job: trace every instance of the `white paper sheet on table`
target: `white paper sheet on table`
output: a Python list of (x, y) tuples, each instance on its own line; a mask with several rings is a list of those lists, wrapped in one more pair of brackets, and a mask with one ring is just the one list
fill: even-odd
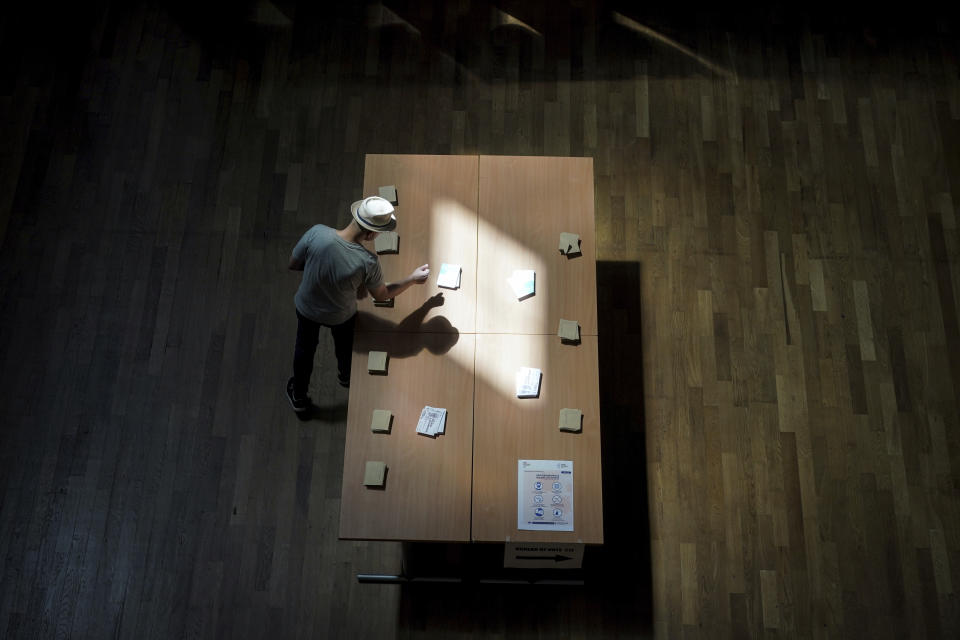
[(417, 433), (433, 437), (444, 432), (445, 428), (446, 409), (424, 406), (417, 424)]
[(518, 398), (534, 398), (539, 395), (542, 371), (536, 368), (522, 367), (515, 373), (515, 380), (516, 394)]
[(439, 287), (454, 289), (460, 288), (460, 284), (462, 269), (461, 265), (443, 263), (440, 270), (437, 283)]
[(512, 274), (507, 280), (514, 292), (517, 298), (521, 300), (534, 294), (535, 292), (535, 270), (514, 270)]
[(573, 461), (539, 460), (518, 460), (518, 530), (529, 530), (574, 531), (573, 475)]

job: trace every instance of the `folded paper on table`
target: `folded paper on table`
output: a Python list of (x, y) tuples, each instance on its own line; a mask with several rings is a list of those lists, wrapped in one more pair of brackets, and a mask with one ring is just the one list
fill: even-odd
[(386, 464), (381, 461), (366, 461), (363, 484), (366, 486), (383, 486), (384, 484), (386, 469)]
[(390, 429), (392, 417), (392, 412), (388, 410), (374, 409), (371, 424), (371, 431), (379, 433), (388, 433)]
[(447, 410), (444, 408), (440, 408), (425, 406), (422, 411), (416, 428), (417, 433), (433, 437), (437, 435), (445, 433), (445, 422)]
[(579, 433), (582, 429), (582, 413), (579, 409), (563, 408), (560, 412), (558, 428), (563, 431)]
[(457, 289), (460, 285), (461, 275), (462, 269), (460, 265), (443, 263), (438, 276), (437, 286), (452, 289)]
[(536, 368), (522, 367), (516, 373), (516, 394), (518, 398), (536, 398), (539, 394), (542, 371)]
[(383, 351), (370, 351), (368, 357), (368, 371), (372, 373), (385, 373), (387, 369), (387, 352)]
[(571, 255), (580, 254), (580, 238), (578, 234), (567, 232), (560, 232), (559, 251), (564, 254)]
[(535, 270), (514, 270), (511, 276), (507, 279), (517, 298), (521, 300), (534, 294), (535, 292)]

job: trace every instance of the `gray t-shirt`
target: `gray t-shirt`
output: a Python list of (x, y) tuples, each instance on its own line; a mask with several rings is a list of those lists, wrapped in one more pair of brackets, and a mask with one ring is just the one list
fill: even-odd
[(338, 235), (335, 229), (319, 224), (308, 229), (293, 250), (293, 258), (305, 262), (301, 283), (294, 299), (296, 308), (302, 315), (315, 322), (327, 325), (341, 324), (347, 320), (357, 311), (357, 291), (362, 284), (369, 290), (379, 287), (384, 281), (378, 257), (362, 245), (346, 241)]

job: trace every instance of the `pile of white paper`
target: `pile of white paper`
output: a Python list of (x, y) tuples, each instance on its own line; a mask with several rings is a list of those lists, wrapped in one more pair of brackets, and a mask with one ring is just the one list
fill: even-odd
[(460, 265), (443, 263), (440, 270), (437, 283), (439, 287), (454, 289), (459, 288), (462, 269)]
[(507, 280), (514, 292), (517, 298), (521, 300), (535, 293), (535, 270), (514, 270), (512, 274)]
[(525, 367), (521, 367), (516, 373), (516, 394), (518, 398), (533, 398), (539, 395), (540, 384), (542, 373), (540, 369)]
[(432, 437), (444, 433), (445, 427), (446, 409), (425, 406), (422, 411), (417, 426), (417, 433)]

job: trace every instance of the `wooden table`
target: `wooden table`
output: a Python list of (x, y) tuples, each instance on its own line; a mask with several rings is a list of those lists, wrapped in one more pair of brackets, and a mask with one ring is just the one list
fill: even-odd
[[(412, 330), (429, 332), (455, 329), (463, 333), (474, 333), (476, 318), (476, 277), (478, 178), (478, 156), (366, 155), (364, 195), (377, 195), (379, 186), (397, 185), (398, 205), (396, 211), (400, 253), (380, 255), (382, 271), (388, 280), (405, 276), (422, 264), (429, 263), (434, 272), (431, 281), (430, 293), (444, 292), (444, 306), (433, 309), (423, 318), (424, 326)], [(415, 290), (396, 297), (394, 308), (376, 308), (369, 303), (360, 307), (369, 311), (372, 317), (396, 323), (420, 307), (424, 299), (420, 292)], [(435, 276), (443, 262), (463, 264), (464, 269), (458, 290), (437, 289)], [(367, 329), (384, 330), (382, 325), (371, 326), (360, 318), (359, 331)], [(447, 323), (429, 322), (436, 317), (443, 317)]]
[[(476, 339), (477, 361), (475, 396), (473, 458), (473, 509), (472, 540), (486, 542), (523, 541), (603, 543), (599, 402), (597, 379), (597, 336), (584, 336), (580, 345), (564, 345), (555, 336), (498, 334), (478, 334)], [(518, 459), (571, 460), (574, 464), (574, 532), (517, 530), (517, 463)], [(514, 386), (514, 372), (525, 365), (543, 370), (539, 398), (516, 398)], [(560, 408), (579, 408), (583, 413), (582, 433), (571, 433), (558, 430)]]
[[(592, 158), (367, 155), (363, 194), (376, 194), (380, 185), (397, 186), (400, 254), (380, 256), (386, 280), (399, 278), (426, 261), (432, 265), (430, 281), (397, 297), (394, 308), (374, 307), (369, 300), (360, 304), (348, 414), (339, 537), (349, 539), (484, 542), (522, 541), (603, 543)], [(521, 531), (517, 529), (517, 460), (552, 459), (574, 461), (574, 532)], [(433, 439), (415, 433), (417, 419), (424, 405), (448, 408), (446, 433)], [(513, 388), (514, 372), (522, 365), (544, 370), (540, 398), (517, 399)], [(536, 269), (536, 296), (518, 302), (506, 281), (513, 269)], [(373, 489), (362, 486), (363, 468), (367, 460), (385, 461), (389, 471), (384, 489)], [(442, 262), (462, 264), (461, 288), (453, 291), (436, 287), (436, 275)], [(559, 409), (580, 408), (584, 414), (582, 434), (558, 431)], [(577, 345), (563, 344), (556, 335), (559, 318), (579, 321), (582, 341)], [(367, 373), (367, 353), (371, 348), (392, 354), (386, 377)], [(561, 230), (580, 234), (582, 255), (568, 258), (557, 251)], [(370, 432), (372, 410), (389, 408), (395, 415), (390, 435)]]
[[(358, 332), (355, 337), (344, 462), (340, 530), (340, 538), (424, 541), (469, 541), (473, 434), (474, 334), (419, 334)], [(446, 433), (432, 438), (415, 433), (421, 410), (427, 405), (447, 408)], [(366, 460), (384, 461), (388, 468), (384, 489), (370, 489), (362, 485)], [(389, 352), (388, 375), (370, 375), (367, 370), (367, 353), (372, 349)], [(388, 409), (394, 414), (390, 434), (372, 432), (370, 426), (373, 409)]]
[[(480, 156), (479, 220), (477, 258), (477, 331), (483, 333), (556, 334), (560, 318), (579, 321), (583, 335), (597, 335), (595, 250), (592, 158), (561, 158)], [(506, 281), (515, 268), (536, 270), (536, 295), (518, 304)], [(568, 258), (557, 250), (560, 232), (572, 232), (581, 235), (582, 256)]]

